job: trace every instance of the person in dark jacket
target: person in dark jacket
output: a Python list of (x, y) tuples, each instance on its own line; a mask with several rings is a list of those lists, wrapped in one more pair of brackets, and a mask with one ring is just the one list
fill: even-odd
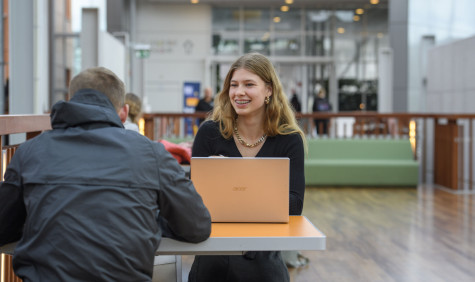
[[(299, 127), (292, 109), (275, 70), (272, 64), (268, 58), (258, 53), (249, 53), (236, 60), (232, 65), (225, 79), (222, 91), (217, 95), (215, 105), (211, 119), (203, 123), (199, 129), (193, 143), (192, 156), (197, 157), (221, 156), (228, 157), (286, 157), (290, 159), (289, 192), (289, 215), (301, 215), (303, 206), (305, 190), (304, 159), (305, 145), (305, 135)], [(243, 255), (221, 256), (208, 255), (204, 256), (196, 255), (189, 274), (188, 282), (235, 281), (258, 282), (286, 282), (290, 280), (288, 271), (280, 252), (277, 248), (275, 251), (266, 251), (248, 252)], [(261, 203), (265, 205), (265, 198)]]
[[(213, 99), (213, 93), (211, 88), (207, 86), (204, 90), (204, 98), (200, 99), (195, 109), (195, 112), (204, 112), (208, 113), (208, 114), (212, 112), (214, 104)], [(198, 125), (199, 125), (205, 120), (204, 118), (200, 118), (198, 121)]]
[(292, 91), (292, 96), (290, 102), (292, 106), (296, 113), (300, 113), (301, 111), (301, 104), (298, 97), (297, 93), (293, 88)]
[(15, 273), (24, 281), (151, 281), (154, 256), (160, 242), (162, 235), (187, 242), (200, 242), (209, 238), (211, 226), (210, 214), (192, 184), (174, 158), (167, 152), (162, 144), (152, 141), (136, 132), (124, 128), (122, 123), (126, 120), (128, 108), (125, 102), (124, 84), (114, 73), (107, 69), (100, 67), (85, 70), (72, 79), (70, 86), (71, 101), (60, 101), (53, 106), (51, 113), (52, 129), (22, 144), (15, 153), (6, 171), (5, 180), (0, 187), (0, 245), (19, 240), (14, 252), (13, 265)]
[[(314, 102), (312, 106), (313, 112), (331, 112), (332, 108), (332, 107), (327, 98), (326, 97), (326, 93), (325, 88), (321, 87), (318, 92), (318, 93), (315, 98)], [(319, 119), (314, 119), (314, 122), (318, 135), (328, 135), (329, 131), (329, 124), (330, 120), (327, 118), (321, 118)]]

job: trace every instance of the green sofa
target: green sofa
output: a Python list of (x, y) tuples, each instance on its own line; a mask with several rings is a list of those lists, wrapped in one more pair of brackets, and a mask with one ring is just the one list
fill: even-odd
[(409, 140), (404, 139), (308, 139), (308, 155), (305, 160), (305, 177), (307, 186), (418, 186), (419, 163), (414, 158)]

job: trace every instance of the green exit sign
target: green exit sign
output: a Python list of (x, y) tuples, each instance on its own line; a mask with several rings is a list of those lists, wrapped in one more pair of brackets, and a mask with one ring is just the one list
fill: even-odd
[(150, 50), (136, 50), (135, 53), (137, 58), (142, 58), (140, 59), (148, 58), (150, 55)]

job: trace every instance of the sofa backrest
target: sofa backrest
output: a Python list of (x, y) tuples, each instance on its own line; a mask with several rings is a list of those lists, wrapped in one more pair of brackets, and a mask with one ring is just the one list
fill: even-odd
[(308, 159), (366, 159), (381, 160), (385, 159), (402, 160), (414, 159), (414, 157), (409, 139), (308, 139)]

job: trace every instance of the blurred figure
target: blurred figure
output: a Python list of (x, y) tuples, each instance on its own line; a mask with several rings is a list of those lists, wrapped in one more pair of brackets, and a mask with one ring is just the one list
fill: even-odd
[(292, 106), (297, 114), (301, 112), (301, 104), (299, 100), (298, 96), (295, 89), (292, 89), (292, 96), (290, 101)]
[(127, 93), (125, 97), (125, 102), (129, 107), (129, 112), (126, 120), (124, 123), (124, 128), (138, 132), (139, 132), (139, 121), (142, 115), (142, 102), (140, 97), (132, 93)]
[[(213, 109), (214, 104), (213, 99), (213, 95), (212, 90), (209, 86), (204, 89), (204, 98), (200, 99), (195, 109), (195, 112), (203, 112), (210, 113)], [(201, 118), (197, 121), (199, 126), (204, 120), (205, 119)]]
[[(317, 95), (314, 100), (312, 110), (313, 108), (313, 112), (329, 112), (333, 109), (326, 97), (326, 92), (324, 88), (320, 86), (320, 88)], [(330, 119), (327, 118), (323, 119), (314, 119), (314, 121), (318, 135), (327, 135), (328, 133), (329, 124), (329, 120)]]

